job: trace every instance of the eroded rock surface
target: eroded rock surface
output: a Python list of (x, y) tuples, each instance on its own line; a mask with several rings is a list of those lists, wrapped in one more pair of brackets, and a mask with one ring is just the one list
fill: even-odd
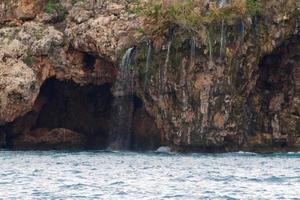
[(28, 132), (15, 139), (13, 143), (14, 148), (21, 149), (77, 149), (82, 149), (86, 147), (86, 137), (82, 134), (66, 129), (61, 128), (50, 130), (43, 128), (45, 129), (37, 129), (30, 132)]
[(30, 111), (38, 94), (39, 90), (39, 82), (33, 70), (29, 68), (26, 64), (17, 60), (7, 59), (5, 63), (0, 63), (0, 117), (0, 121), (2, 124), (6, 122), (10, 122), (14, 120), (18, 117), (23, 115), (27, 112)]
[[(272, 0), (262, 1), (263, 11), (257, 16), (219, 21), (213, 24), (204, 20), (196, 34), (186, 29), (188, 25), (182, 22), (156, 27), (152, 20), (148, 20), (137, 12), (136, 2), (112, 0), (57, 1), (55, 5), (47, 5), (48, 1), (12, 0), (4, 0), (0, 5), (0, 118), (1, 128), (0, 145), (31, 148), (42, 147), (44, 143), (48, 148), (63, 147), (106, 147), (112, 124), (110, 116), (118, 114), (110, 111), (112, 101), (104, 98), (115, 98), (110, 90), (118, 76), (120, 59), (127, 48), (134, 46), (135, 51), (131, 59), (131, 65), (134, 76), (134, 89), (133, 96), (141, 100), (143, 108), (135, 107), (134, 102), (128, 103), (133, 121), (125, 127), (132, 127), (132, 149), (153, 149), (162, 144), (181, 150), (225, 151), (245, 150), (256, 151), (295, 150), (300, 149), (300, 96), (300, 80), (299, 51), (300, 47), (299, 24), (299, 1), (293, 0), (284, 2)], [(218, 9), (213, 1), (199, 1), (199, 6), (194, 8), (193, 12), (204, 12), (208, 9)], [(53, 96), (45, 95), (41, 89), (42, 84), (53, 79), (57, 87), (49, 93)], [(104, 95), (95, 91), (102, 87), (109, 87)], [(178, 1), (163, 1), (163, 8)], [(151, 28), (155, 29), (150, 33), (144, 33)], [(144, 0), (139, 5), (146, 5)], [(49, 98), (54, 98), (50, 103)]]

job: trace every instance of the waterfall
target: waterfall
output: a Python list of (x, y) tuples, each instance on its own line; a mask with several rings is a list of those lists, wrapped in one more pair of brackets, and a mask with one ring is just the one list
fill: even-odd
[(223, 18), (221, 25), (221, 29), (220, 44), (220, 57), (222, 57), (224, 52), (224, 48), (225, 44), (224, 46), (225, 42), (225, 38), (224, 38), (225, 36), (224, 32), (225, 32), (224, 28), (225, 30), (225, 22)]
[[(257, 21), (257, 16), (254, 16), (253, 20), (252, 25), (254, 32), (255, 36), (259, 35), (258, 34), (258, 29), (257, 24), (258, 26)], [(257, 39), (258, 39), (258, 37), (254, 37)]]
[(201, 90), (200, 97), (201, 106), (200, 108), (200, 112), (202, 115), (202, 123), (201, 132), (203, 132), (204, 128), (208, 126), (209, 110), (209, 104), (210, 92), (211, 88), (210, 86), (206, 86), (202, 92)]
[(218, 0), (217, 3), (218, 7), (220, 8), (224, 7), (227, 3), (227, 0)]
[(189, 105), (188, 101), (189, 97), (189, 91), (191, 91), (191, 89), (190, 82), (186, 79), (188, 79), (188, 72), (190, 72), (193, 68), (195, 64), (196, 45), (196, 41), (194, 37), (191, 39), (190, 46), (190, 61), (188, 71), (187, 68), (187, 63), (184, 58), (182, 62), (182, 67), (180, 85), (183, 86), (182, 91), (182, 95), (183, 111), (189, 110), (188, 109)]
[(119, 69), (119, 73), (118, 73), (114, 87), (114, 90), (115, 96), (124, 96), (124, 94), (132, 93), (133, 88), (132, 87), (132, 82), (133, 74), (130, 68), (131, 64), (131, 55), (134, 49), (134, 47), (130, 48), (125, 52), (125, 53), (121, 61), (121, 63)]
[(297, 34), (299, 30), (298, 31), (299, 27), (298, 20), (297, 18), (295, 24), (295, 29), (294, 34)]
[(147, 55), (146, 62), (145, 77), (145, 87), (148, 82), (149, 70), (149, 66), (151, 61), (152, 45), (150, 41), (148, 45)]
[[(133, 94), (133, 76), (134, 78), (131, 68), (130, 70), (131, 64), (131, 56), (134, 49), (134, 47), (130, 47), (125, 53), (122, 59), (121, 68), (121, 76), (123, 76), (123, 84), (125, 91), (126, 92), (130, 92), (128, 93)], [(130, 85), (128, 86), (128, 80), (130, 81)], [(129, 91), (126, 90), (126, 86), (128, 87)]]
[(245, 37), (245, 27), (243, 22), (241, 22), (241, 31), (240, 29), (241, 33), (241, 40), (243, 41)]
[[(189, 90), (188, 85), (189, 81), (187, 79), (187, 68), (188, 60), (184, 57), (182, 60), (181, 66), (180, 81), (179, 83), (180, 89), (182, 93), (182, 110), (185, 111), (188, 109), (188, 88)], [(192, 64), (191, 62), (190, 65)]]
[(210, 34), (208, 31), (208, 39), (209, 53), (209, 57), (210, 65), (213, 61), (212, 50), (212, 43)]
[(111, 113), (112, 117), (112, 126), (110, 130), (109, 139), (109, 149), (117, 150), (121, 150), (121, 149), (125, 150), (130, 148), (131, 134), (132, 130), (133, 100), (133, 73), (131, 69), (131, 56), (135, 48), (133, 47), (127, 50), (124, 55), (121, 62), (119, 72), (117, 76), (115, 84), (112, 90), (114, 97), (112, 104), (112, 109)]
[(191, 50), (190, 55), (191, 53), (190, 58), (190, 65), (194, 65), (195, 59), (196, 44), (196, 43), (194, 36), (191, 40)]
[(132, 53), (134, 49), (134, 47), (132, 47), (128, 49), (125, 53), (122, 59), (121, 66), (121, 70), (126, 69), (124, 70), (128, 72), (130, 66), (131, 56)]
[(172, 43), (170, 40), (168, 43), (167, 50), (167, 54), (165, 64), (166, 67), (169, 63), (170, 55), (170, 53)]
[(188, 100), (187, 87), (185, 87), (184, 89), (183, 87), (182, 96), (183, 103), (182, 110), (184, 111), (188, 110), (189, 105), (188, 104)]
[(171, 49), (172, 41), (169, 41), (167, 47), (167, 53), (165, 63), (161, 68), (160, 73), (160, 92), (164, 92), (165, 90), (167, 79), (166, 81), (167, 77), (167, 70), (170, 60), (170, 53)]

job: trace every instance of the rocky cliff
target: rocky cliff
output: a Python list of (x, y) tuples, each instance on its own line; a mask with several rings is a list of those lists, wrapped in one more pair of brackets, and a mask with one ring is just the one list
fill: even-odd
[(98, 0), (5, 0), (0, 3), (0, 146), (8, 148), (19, 149), (109, 148), (118, 149), (150, 150), (162, 145), (170, 145), (174, 150), (191, 151), (298, 151), (300, 147), (300, 38), (299, 34), (300, 6), (297, 0), (274, 1), (270, 0), (213, 1), (205, 0), (184, 1)]

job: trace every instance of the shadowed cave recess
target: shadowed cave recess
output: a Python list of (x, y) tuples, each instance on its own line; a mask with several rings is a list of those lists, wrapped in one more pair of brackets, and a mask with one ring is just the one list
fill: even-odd
[[(105, 84), (100, 86), (90, 85), (80, 86), (72, 81), (60, 81), (54, 78), (49, 78), (43, 83), (38, 97), (32, 110), (25, 115), (8, 124), (0, 129), (6, 133), (6, 143), (5, 148), (14, 149), (110, 149), (110, 142), (119, 143), (119, 146), (114, 146), (114, 149), (131, 150), (153, 150), (160, 146), (160, 134), (152, 118), (146, 112), (141, 99), (134, 95), (126, 98), (131, 99), (126, 103), (134, 105), (129, 106), (132, 118), (131, 123), (125, 125), (129, 128), (126, 144), (122, 141), (124, 137), (119, 133), (114, 132), (116, 124), (114, 123), (116, 114), (113, 110), (112, 105), (114, 98), (111, 92), (111, 84)], [(117, 129), (122, 130), (123, 126)], [(118, 119), (123, 120), (126, 122), (127, 119)]]
[(260, 142), (267, 147), (293, 149), (293, 147), (298, 146), (300, 141), (300, 76), (300, 37), (293, 37), (288, 40), (278, 47), (270, 54), (263, 57), (259, 65), (259, 75), (256, 86), (249, 99), (248, 100), (248, 105), (251, 116), (250, 123), (248, 131), (248, 135), (259, 135)]

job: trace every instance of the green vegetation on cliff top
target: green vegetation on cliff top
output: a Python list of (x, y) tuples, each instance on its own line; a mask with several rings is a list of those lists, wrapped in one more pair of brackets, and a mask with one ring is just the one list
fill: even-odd
[(142, 8), (138, 6), (131, 10), (142, 15), (146, 18), (147, 23), (145, 24), (152, 26), (145, 32), (156, 32), (163, 29), (170, 27), (171, 24), (176, 24), (189, 30), (196, 31), (200, 29), (204, 26), (213, 23), (217, 23), (223, 21), (233, 21), (239, 19), (244, 19), (255, 16), (260, 14), (262, 10), (262, 5), (261, 0), (233, 0), (228, 4), (219, 8), (216, 2), (212, 2), (209, 4), (202, 0), (171, 1), (151, 0)]

